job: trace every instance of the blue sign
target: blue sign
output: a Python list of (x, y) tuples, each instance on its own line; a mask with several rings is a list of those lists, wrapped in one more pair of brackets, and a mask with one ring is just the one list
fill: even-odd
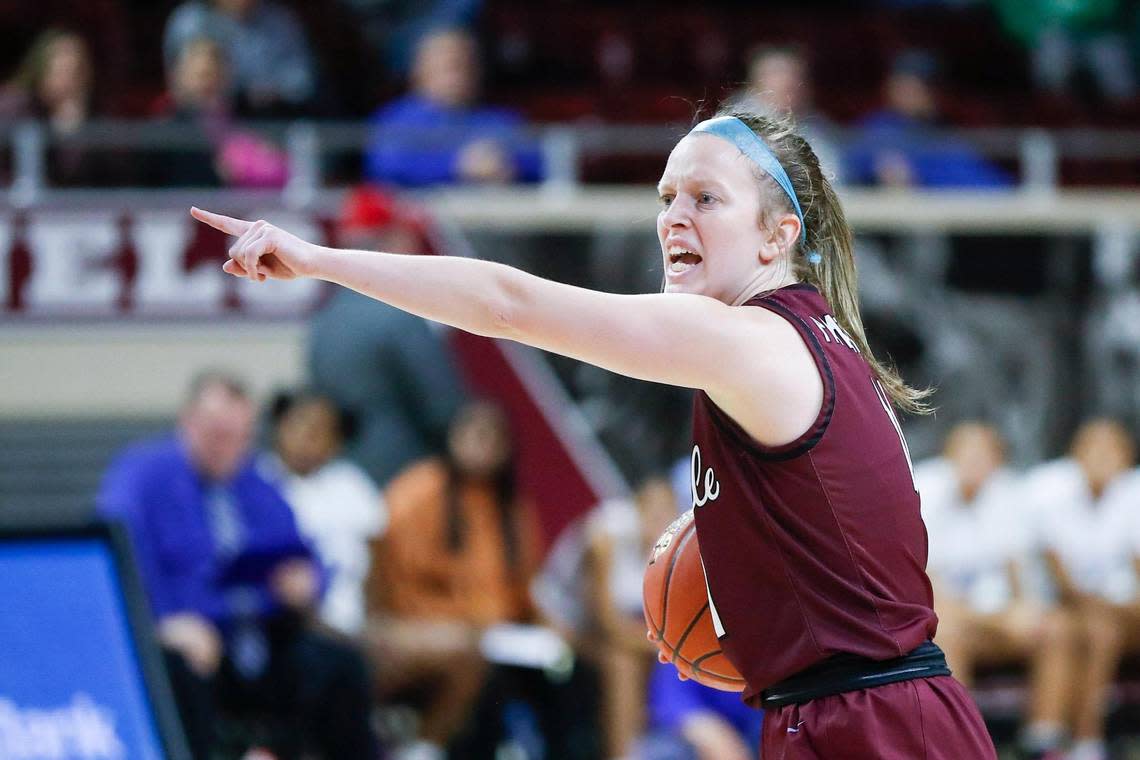
[(0, 623), (0, 758), (10, 760), (161, 760), (164, 752), (130, 624), (127, 607), (110, 544), (97, 538), (59, 538), (0, 542), (0, 600), (4, 600)]

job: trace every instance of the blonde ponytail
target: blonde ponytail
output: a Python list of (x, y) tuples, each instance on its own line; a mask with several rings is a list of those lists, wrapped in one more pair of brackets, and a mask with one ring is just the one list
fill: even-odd
[[(831, 307), (834, 317), (853, 340), (887, 395), (898, 409), (909, 414), (924, 415), (933, 411), (927, 400), (934, 390), (912, 388), (903, 381), (894, 367), (880, 361), (871, 352), (862, 323), (859, 306), (853, 235), (838, 197), (829, 180), (823, 175), (816, 155), (805, 139), (797, 133), (790, 117), (729, 109), (720, 111), (717, 116), (732, 116), (744, 122), (773, 152), (790, 178), (801, 206), (806, 232), (789, 252), (789, 259), (799, 279), (815, 286)], [(773, 203), (789, 205), (787, 198), (771, 178), (758, 172)]]

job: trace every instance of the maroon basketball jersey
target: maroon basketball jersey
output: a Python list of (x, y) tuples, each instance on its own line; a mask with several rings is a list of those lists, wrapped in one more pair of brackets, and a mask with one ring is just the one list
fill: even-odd
[(821, 295), (809, 284), (795, 284), (751, 299), (745, 306), (766, 308), (783, 317), (797, 329), (813, 355), (823, 382), (823, 407), (810, 429), (794, 442), (775, 448), (761, 446), (702, 392), (694, 398), (692, 480), (695, 519), (716, 627), (724, 650), (749, 684), (743, 697), (755, 702), (761, 690), (836, 653), (850, 653), (878, 660), (901, 656), (933, 636), (936, 626), (930, 582), (925, 574), (927, 539), (905, 443), (887, 395)]

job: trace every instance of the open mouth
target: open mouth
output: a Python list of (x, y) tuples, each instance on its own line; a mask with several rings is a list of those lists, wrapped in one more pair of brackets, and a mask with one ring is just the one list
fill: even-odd
[(669, 252), (669, 263), (667, 268), (670, 273), (677, 274), (682, 274), (697, 265), (702, 261), (702, 257), (694, 252), (682, 249), (677, 249)]

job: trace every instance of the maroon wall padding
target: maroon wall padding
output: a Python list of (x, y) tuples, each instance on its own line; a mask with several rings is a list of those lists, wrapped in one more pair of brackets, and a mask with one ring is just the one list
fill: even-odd
[[(625, 488), (609, 456), (596, 439), (582, 440), (582, 433), (568, 422), (567, 396), (552, 373), (537, 365), (543, 361), (538, 353), (522, 346), (454, 329), (449, 331), (449, 346), (472, 395), (499, 402), (509, 417), (515, 448), (519, 492), (536, 506), (545, 548), (550, 546), (565, 526), (604, 499), (621, 495)], [(465, 242), (445, 234), (425, 208), (401, 200), (396, 207), (396, 218), (418, 231), (426, 253), (464, 255)], [(591, 457), (597, 462), (594, 466), (608, 471), (587, 473)], [(578, 452), (573, 452), (569, 442), (577, 442)], [(528, 365), (538, 371), (526, 372)]]

